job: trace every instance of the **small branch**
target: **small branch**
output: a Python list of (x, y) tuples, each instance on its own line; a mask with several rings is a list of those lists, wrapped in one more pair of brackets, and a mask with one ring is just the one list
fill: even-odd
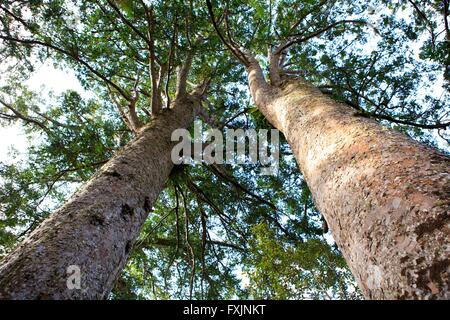
[[(133, 23), (128, 20), (121, 12), (119, 8), (115, 5), (113, 1), (109, 0), (107, 0), (107, 1), (109, 5), (117, 14), (122, 22), (129, 27), (142, 39), (146, 42), (147, 46), (149, 47), (152, 45), (151, 44), (148, 38), (138, 29), (133, 25)], [(97, 1), (96, 1), (97, 3), (99, 2)]]
[(146, 4), (141, 0), (142, 5), (144, 6), (145, 12), (148, 28), (148, 32), (147, 41), (150, 54), (149, 57), (149, 67), (151, 79), (152, 86), (151, 109), (153, 115), (157, 115), (161, 111), (162, 107), (161, 94), (159, 89), (160, 87), (158, 82), (162, 81), (161, 80), (161, 72), (163, 67), (160, 64), (160, 74), (158, 75), (156, 64), (156, 60), (154, 34), (154, 30), (155, 22), (152, 8), (148, 8)]
[(169, 90), (170, 80), (172, 71), (173, 57), (175, 53), (177, 37), (177, 27), (175, 21), (173, 21), (174, 27), (170, 46), (169, 50), (169, 54), (167, 72), (167, 78), (164, 91), (165, 91), (166, 101), (166, 109), (170, 108), (171, 98), (170, 100)]
[(281, 54), (286, 51), (277, 52), (279, 51), (277, 51), (273, 53), (270, 48), (269, 51), (269, 76), (270, 82), (272, 86), (279, 86), (281, 83), (280, 66)]
[[(246, 67), (250, 65), (250, 62), (247, 57), (245, 53), (243, 52), (232, 43), (228, 42), (225, 38), (220, 30), (220, 29), (215, 18), (212, 5), (210, 0), (206, 0), (209, 15), (214, 28), (220, 39), (224, 44), (241, 63)], [(233, 42), (235, 41), (230, 40)]]
[[(304, 20), (310, 13), (310, 11), (308, 11), (307, 14), (303, 15), (291, 26), (289, 30), (289, 34), (291, 34)], [(319, 8), (326, 4), (329, 0), (322, 0), (320, 3), (315, 6)]]
[(277, 211), (279, 211), (278, 210), (274, 204), (262, 198), (249, 190), (245, 187), (240, 184), (226, 173), (220, 169), (216, 165), (212, 164), (213, 165), (209, 166), (215, 174), (231, 184), (237, 189), (242, 191), (246, 194), (256, 199), (260, 202), (269, 206), (272, 210)]
[(8, 36), (0, 35), (0, 39), (12, 42), (15, 42), (28, 45), (35, 45), (45, 47), (51, 49), (64, 55), (79, 63), (85, 67), (95, 75), (109, 85), (119, 92), (125, 99), (130, 100), (130, 96), (126, 92), (113, 82), (107, 78), (91, 66), (85, 61), (81, 59), (78, 55), (74, 55), (74, 54), (64, 49), (58, 47), (54, 45), (37, 40), (31, 39), (23, 39), (15, 38)]
[(64, 124), (54, 119), (53, 119), (45, 114), (35, 110), (30, 110), (41, 117), (57, 126), (66, 128), (73, 129), (77, 128), (77, 126), (70, 125)]
[(221, 130), (222, 130), (231, 122), (237, 118), (241, 115), (246, 113), (252, 109), (250, 108), (245, 108), (243, 111), (239, 112), (224, 122), (219, 128)]
[(232, 225), (233, 221), (230, 216), (221, 210), (219, 208), (197, 185), (188, 177), (186, 177), (186, 182), (187, 186), (191, 192), (197, 196), (197, 199), (209, 205), (218, 216), (224, 227), (224, 229), (227, 223), (236, 233), (240, 235), (245, 242), (248, 242), (246, 235), (242, 231)]
[(129, 118), (126, 114), (123, 107), (119, 101), (117, 99), (114, 94), (114, 93), (108, 85), (108, 89), (110, 98), (114, 104), (115, 104), (122, 119), (127, 127), (133, 132), (135, 131), (131, 123), (130, 122)]
[[(206, 167), (211, 169), (215, 175), (230, 183), (237, 189), (242, 191), (246, 194), (252, 197), (262, 203), (266, 205), (270, 208), (276, 212), (279, 212), (275, 205), (252, 192), (240, 184), (235, 180), (217, 167), (215, 164)], [(303, 241), (294, 235), (281, 225), (279, 221), (274, 217), (267, 213), (265, 213), (264, 216), (275, 224), (291, 241), (296, 242)]]
[[(435, 37), (433, 25), (432, 23), (414, 1), (410, 0), (407, 1), (414, 7), (414, 8), (417, 12), (420, 18), (424, 21), (428, 28), (431, 35), (431, 41), (434, 48), (435, 46)], [(447, 0), (443, 0), (445, 5), (445, 1)]]
[(351, 24), (361, 24), (370, 26), (374, 29), (377, 34), (378, 30), (367, 22), (362, 20), (343, 20), (336, 22), (329, 25), (328, 26), (316, 31), (309, 34), (302, 38), (300, 34), (292, 35), (290, 40), (288, 40), (277, 48), (274, 53), (278, 54), (284, 51), (293, 45), (300, 43), (305, 42), (322, 34), (340, 25)]
[(186, 198), (181, 188), (180, 189), (180, 193), (183, 199), (184, 212), (185, 218), (185, 239), (187, 247), (188, 247), (191, 258), (191, 266), (192, 266), (189, 289), (189, 299), (192, 299), (192, 295), (194, 282), (195, 272), (195, 257), (193, 249), (189, 239), (189, 220), (187, 203)]
[(386, 120), (394, 123), (412, 126), (421, 128), (426, 129), (445, 129), (450, 127), (450, 122), (443, 123), (427, 124), (422, 124), (409, 121), (405, 120), (398, 119), (388, 115), (379, 114), (375, 113), (368, 112), (363, 109), (358, 105), (353, 102), (346, 100), (345, 102), (352, 107), (357, 110), (356, 115), (373, 118)]
[(195, 43), (193, 48), (189, 51), (182, 65), (178, 70), (177, 77), (176, 98), (179, 98), (185, 95), (186, 95), (188, 74), (191, 67), (194, 55), (196, 51), (196, 47), (203, 39), (199, 38)]
[(27, 123), (31, 123), (36, 125), (47, 132), (50, 132), (50, 130), (41, 122), (35, 119), (29, 117), (25, 115), (18, 111), (9, 104), (4, 101), (1, 98), (0, 100), (0, 104), (1, 104), (14, 113), (15, 117), (20, 119), (26, 122)]
[(450, 122), (442, 123), (428, 124), (430, 125), (424, 124), (416, 123), (405, 120), (400, 120), (388, 115), (376, 114), (372, 113), (368, 113), (369, 116), (374, 118), (386, 120), (392, 122), (399, 124), (407, 125), (421, 128), (426, 129), (445, 129), (449, 127), (450, 127)]
[(206, 253), (207, 235), (208, 231), (207, 230), (207, 221), (206, 223), (207, 216), (205, 212), (200, 208), (201, 214), (201, 218), (202, 232), (201, 237), (202, 241), (201, 246), (201, 258), (202, 278), (201, 285), (202, 297), (202, 299), (204, 294), (203, 291), (203, 279), (207, 277), (206, 270), (205, 257)]
[(114, 104), (117, 106), (119, 114), (126, 125), (131, 131), (137, 134), (143, 126), (142, 122), (139, 118), (136, 111), (136, 104), (139, 99), (139, 91), (137, 87), (139, 80), (139, 76), (136, 80), (133, 91), (133, 95), (128, 102), (127, 109), (128, 107), (128, 115), (125, 111), (121, 103), (117, 99), (114, 92), (108, 86), (109, 95)]
[[(158, 238), (154, 239), (149, 239), (140, 245), (140, 247), (143, 246), (161, 246), (172, 247), (176, 246), (176, 239), (169, 239)], [(235, 244), (223, 241), (221, 241), (209, 239), (205, 241), (205, 244), (209, 245), (213, 245), (233, 249), (242, 252), (246, 252), (247, 250)], [(194, 242), (193, 245), (197, 245), (199, 244)], [(201, 247), (202, 243), (200, 243)]]
[(134, 132), (137, 133), (139, 132), (143, 125), (137, 114), (136, 109), (136, 100), (134, 100), (128, 105), (129, 113), (128, 119), (129, 119), (130, 124), (132, 127)]

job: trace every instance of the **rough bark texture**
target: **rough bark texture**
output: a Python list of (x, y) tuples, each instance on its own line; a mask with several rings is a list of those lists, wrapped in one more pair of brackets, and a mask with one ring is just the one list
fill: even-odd
[(370, 119), (358, 116), (349, 106), (334, 101), (303, 81), (289, 82), (276, 89), (266, 83), (258, 65), (248, 68), (251, 93), (260, 110), (274, 126), (284, 133), (293, 151), (300, 168), (313, 195), (316, 205), (326, 219), (334, 237), (365, 296), (370, 299), (450, 299), (449, 279), (450, 267), (450, 159), (436, 150), (419, 143)]
[[(99, 170), (91, 180), (62, 207), (52, 214), (11, 253), (0, 264), (0, 299), (101, 299), (107, 297), (115, 281), (125, 264), (130, 250), (157, 197), (162, 190), (173, 166), (170, 156), (173, 145), (171, 138), (172, 131), (178, 128), (185, 128), (193, 121), (196, 102), (191, 98), (175, 100), (173, 109), (167, 109), (142, 130), (138, 136)], [(67, 268), (71, 265), (78, 265), (81, 271), (81, 290), (67, 288)]]

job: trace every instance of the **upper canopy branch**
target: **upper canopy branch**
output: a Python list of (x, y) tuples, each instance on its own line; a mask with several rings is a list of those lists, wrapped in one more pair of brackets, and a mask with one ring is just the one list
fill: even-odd
[(295, 23), (293, 23), (291, 27), (289, 29), (289, 34), (291, 34), (311, 13), (315, 11), (315, 8), (320, 8), (329, 2), (329, 0), (322, 0), (321, 2), (314, 6), (314, 9), (312, 8), (305, 13), (300, 16)]
[(230, 35), (227, 31), (228, 40), (226, 40), (219, 27), (213, 11), (213, 8), (210, 0), (206, 0), (209, 15), (214, 28), (216, 32), (221, 40), (225, 45), (232, 53), (244, 66), (248, 67), (251, 63), (248, 58), (247, 54), (241, 50), (234, 40), (233, 40)]
[(79, 56), (67, 50), (54, 45), (53, 44), (44, 42), (39, 40), (31, 39), (23, 39), (15, 38), (10, 36), (0, 35), (0, 39), (4, 40), (33, 46), (34, 45), (48, 48), (53, 50), (66, 56), (82, 65), (99, 78), (119, 92), (125, 99), (129, 101), (132, 99), (128, 93), (93, 67)]
[(279, 54), (295, 44), (305, 42), (322, 34), (340, 25), (351, 24), (358, 24), (371, 26), (375, 31), (377, 33), (378, 33), (377, 29), (367, 22), (363, 20), (342, 20), (333, 23), (321, 29), (315, 31), (303, 37), (302, 34), (296, 34), (290, 35), (288, 39), (280, 44), (275, 50), (273, 54)]
[(29, 28), (29, 24), (23, 19), (20, 17), (16, 15), (11, 11), (6, 8), (2, 5), (0, 3), (0, 9), (1, 9), (7, 14), (24, 26), (25, 28)]
[(378, 119), (385, 120), (394, 123), (399, 124), (426, 129), (445, 129), (450, 127), (450, 122), (438, 122), (430, 124), (426, 124), (405, 120), (399, 119), (391, 115), (374, 112), (369, 112), (365, 110), (360, 106), (351, 101), (347, 100), (345, 102), (352, 107), (358, 111), (357, 115)]
[(11, 119), (20, 119), (27, 123), (35, 124), (36, 125), (47, 132), (50, 130), (44, 125), (46, 124), (43, 123), (22, 113), (8, 103), (7, 103), (0, 98), (0, 104), (7, 108), (9, 110), (14, 114), (10, 116), (11, 115), (4, 114), (5, 118)]
[[(431, 37), (431, 41), (433, 45), (433, 47), (435, 46), (436, 36), (435, 32), (434, 31), (433, 23), (430, 20), (426, 15), (419, 7), (414, 1), (410, 0), (407, 1), (412, 5), (414, 9), (417, 13), (420, 19), (424, 21), (426, 25), (426, 27), (430, 33)], [(446, 4), (446, 0), (443, 1), (444, 5), (444, 9), (445, 11)]]
[(109, 95), (111, 99), (117, 107), (120, 115), (122, 119), (126, 125), (132, 132), (137, 133), (139, 132), (143, 125), (137, 114), (136, 109), (136, 104), (139, 99), (139, 92), (137, 88), (139, 78), (135, 81), (134, 89), (134, 93), (130, 102), (129, 100), (127, 106), (128, 112), (126, 112), (123, 104), (117, 99), (113, 90), (108, 86)]
[(157, 61), (155, 50), (154, 30), (155, 22), (153, 11), (152, 7), (149, 8), (143, 1), (140, 1), (144, 8), (148, 31), (147, 32), (148, 45), (150, 54), (149, 59), (149, 67), (151, 79), (152, 88), (151, 109), (153, 114), (155, 115), (160, 112), (162, 108), (162, 104), (161, 93), (160, 87), (162, 78), (165, 72), (165, 66), (161, 63), (159, 63), (159, 74), (156, 65)]
[(122, 22), (133, 30), (140, 38), (144, 40), (149, 48), (150, 48), (151, 44), (151, 42), (148, 37), (147, 37), (131, 22), (123, 15), (119, 8), (115, 5), (113, 1), (109, 0), (107, 0), (107, 1), (109, 5), (116, 13), (119, 17)]
[(200, 36), (195, 42), (192, 47), (188, 52), (186, 57), (183, 63), (178, 69), (177, 75), (176, 94), (176, 98), (182, 97), (182, 96), (186, 94), (187, 90), (187, 80), (189, 72), (191, 68), (192, 62), (198, 46), (204, 39)]

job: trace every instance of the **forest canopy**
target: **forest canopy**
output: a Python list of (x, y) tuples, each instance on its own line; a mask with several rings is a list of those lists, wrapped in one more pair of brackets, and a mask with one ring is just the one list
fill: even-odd
[[(4, 258), (25, 238), (87, 182), (97, 177), (106, 163), (141, 135), (145, 128), (185, 95), (199, 96), (197, 118), (205, 130), (218, 128), (223, 133), (236, 129), (274, 129), (276, 125), (255, 102), (246, 77), (254, 58), (272, 84), (289, 79), (305, 80), (334, 101), (348, 105), (357, 119), (370, 119), (448, 155), (449, 148), (450, 54), (449, 0), (400, 1), (300, 0), (237, 1), (81, 0), (5, 0), (0, 3), (0, 124), (2, 128), (14, 127), (29, 140), (24, 151), (13, 150), (0, 158), (0, 258)], [(299, 170), (290, 140), (281, 135), (278, 175), (261, 175), (261, 164), (181, 164), (173, 167), (134, 242), (127, 248), (128, 256), (108, 298), (119, 299), (361, 299), (363, 295), (313, 198), (305, 178)], [(56, 94), (49, 90), (33, 90), (26, 83), (44, 65), (75, 74), (82, 90), (69, 90)], [(193, 120), (188, 127), (192, 132)]]

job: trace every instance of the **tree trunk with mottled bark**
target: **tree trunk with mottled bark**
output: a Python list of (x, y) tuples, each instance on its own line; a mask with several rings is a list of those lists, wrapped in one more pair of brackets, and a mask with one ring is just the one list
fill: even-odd
[(279, 87), (267, 83), (258, 63), (254, 60), (247, 68), (251, 93), (256, 104), (268, 120), (286, 136), (313, 196), (316, 205), (325, 218), (339, 247), (365, 296), (370, 299), (450, 299), (449, 279), (450, 267), (450, 159), (436, 150), (414, 141), (406, 136), (358, 114), (347, 105), (334, 101), (304, 81), (285, 80)]
[[(129, 253), (137, 236), (155, 201), (162, 190), (173, 167), (171, 159), (171, 150), (174, 144), (171, 140), (171, 133), (178, 128), (186, 128), (193, 121), (198, 101), (192, 96), (187, 95), (183, 98), (174, 101), (172, 110), (166, 109), (148, 125), (142, 128), (138, 136), (101, 168), (90, 181), (63, 206), (52, 214), (0, 263), (0, 299), (101, 299), (107, 297), (126, 262)], [(69, 266), (77, 266), (80, 270), (81, 289), (69, 289), (67, 285)]]

